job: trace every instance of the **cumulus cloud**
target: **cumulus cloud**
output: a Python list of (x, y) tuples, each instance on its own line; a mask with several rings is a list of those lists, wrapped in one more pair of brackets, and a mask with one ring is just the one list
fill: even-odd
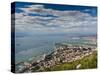
[[(65, 11), (50, 9), (49, 7), (48, 9), (43, 6), (45, 5), (30, 5), (30, 6), (23, 8), (18, 8), (24, 12), (16, 13), (15, 14), (15, 22), (16, 30), (21, 31), (38, 32), (96, 32), (97, 26), (97, 18), (96, 16), (92, 16), (88, 13), (84, 13), (76, 10), (77, 11), (73, 11), (65, 10)], [(90, 11), (88, 10), (90, 9), (86, 10), (84, 11)]]

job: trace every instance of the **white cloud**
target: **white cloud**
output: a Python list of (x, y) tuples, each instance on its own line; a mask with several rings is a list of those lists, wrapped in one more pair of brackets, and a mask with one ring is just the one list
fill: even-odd
[[(37, 31), (42, 32), (40, 31), (44, 32), (42, 31), (47, 32), (81, 32), (79, 31), (84, 32), (88, 32), (93, 31), (91, 32), (96, 32), (97, 26), (97, 17), (91, 16), (90, 14), (81, 12), (79, 11), (67, 11), (69, 10), (63, 11), (51, 9), (47, 9), (43, 7), (45, 6), (41, 5), (32, 5), (26, 8), (18, 8), (24, 12), (19, 13), (15, 13), (15, 18), (16, 30), (21, 31), (25, 32), (23, 31), (35, 32)], [(32, 16), (32, 14), (34, 15), (36, 16)], [(30, 13), (31, 15), (31, 16), (29, 15)]]

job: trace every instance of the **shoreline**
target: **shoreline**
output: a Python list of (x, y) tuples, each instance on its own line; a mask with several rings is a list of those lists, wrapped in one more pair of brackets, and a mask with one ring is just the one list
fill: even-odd
[(49, 54), (48, 55), (44, 54), (41, 60), (33, 61), (29, 63), (30, 62), (23, 62), (22, 65), (23, 63), (23, 68), (22, 68), (18, 71), (16, 70), (17, 73), (30, 72), (45, 71), (45, 68), (50, 68), (58, 64), (67, 63), (73, 62), (79, 60), (80, 60), (87, 56), (91, 55), (95, 50), (96, 52), (96, 48), (92, 48), (88, 47), (90, 48), (86, 47), (87, 48), (80, 46), (73, 46), (72, 44), (72, 46), (61, 44), (60, 43), (61, 47), (57, 48), (55, 48), (55, 51)]

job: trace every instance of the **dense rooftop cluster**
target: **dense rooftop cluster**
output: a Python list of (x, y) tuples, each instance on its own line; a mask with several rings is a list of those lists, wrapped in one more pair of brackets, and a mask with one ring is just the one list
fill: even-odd
[(39, 71), (43, 71), (47, 68), (49, 68), (53, 67), (53, 66), (58, 64), (71, 62), (82, 59), (83, 58), (86, 56), (87, 56), (93, 53), (94, 50), (95, 52), (96, 48), (87, 47), (77, 46), (68, 45), (60, 44), (56, 44), (56, 45), (53, 52), (48, 55), (44, 54), (41, 60), (39, 60), (34, 62), (34, 61), (30, 63), (28, 62), (24, 62), (22, 67), (21, 65), (20, 68), (20, 69), (15, 72), (31, 72), (36, 71), (34, 72)]

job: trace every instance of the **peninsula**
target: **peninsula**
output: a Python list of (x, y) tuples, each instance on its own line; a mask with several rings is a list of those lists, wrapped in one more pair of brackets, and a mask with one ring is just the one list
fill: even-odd
[[(94, 66), (90, 66), (91, 68), (95, 68), (97, 67), (96, 63), (97, 61), (96, 54), (97, 56), (97, 51), (95, 47), (90, 47), (86, 46), (88, 47), (73, 45), (69, 45), (57, 43), (55, 45), (54, 51), (51, 53), (47, 55), (45, 54), (43, 55), (41, 60), (34, 61), (28, 62), (23, 62), (19, 64), (23, 64), (18, 67), (21, 67), (16, 70), (17, 73), (30, 72), (34, 72), (49, 71), (60, 70), (64, 70), (69, 69), (67, 70), (76, 69), (83, 69), (87, 66), (87, 68), (89, 68), (88, 66), (89, 65), (93, 65)], [(82, 67), (82, 63), (84, 65), (84, 62), (81, 61), (89, 62), (88, 61), (92, 61), (90, 63), (94, 62), (94, 65), (93, 64), (89, 64), (88, 62), (88, 65), (86, 64), (85, 64), (86, 66), (84, 67)], [(88, 59), (89, 57), (89, 60)]]

